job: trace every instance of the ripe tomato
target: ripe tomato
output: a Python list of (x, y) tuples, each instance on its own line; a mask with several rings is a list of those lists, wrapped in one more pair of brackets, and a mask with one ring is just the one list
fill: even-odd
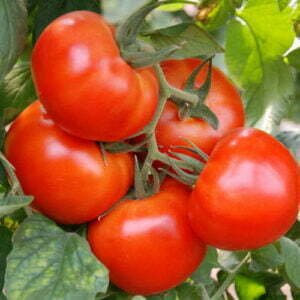
[(297, 196), (297, 164), (287, 149), (271, 136), (261, 130), (250, 129), (236, 129), (221, 140), (214, 149), (207, 164), (199, 177), (189, 202), (189, 215), (191, 223), (195, 231), (204, 242), (218, 248), (233, 250), (251, 249), (261, 247), (276, 240), (288, 230), (295, 221), (298, 209)]
[[(212, 76), (211, 87), (205, 102), (208, 106), (216, 115), (219, 121), (219, 126), (218, 130), (214, 130), (210, 125), (203, 120), (196, 118), (189, 118), (182, 120), (179, 119), (177, 106), (172, 102), (168, 102), (161, 117), (156, 130), (157, 143), (161, 146), (161, 150), (165, 152), (169, 150), (171, 146), (190, 146), (184, 139), (190, 140), (205, 152), (209, 154), (218, 140), (226, 134), (230, 130), (244, 125), (244, 112), (242, 102), (239, 93), (233, 85), (219, 69), (213, 67), (212, 72)], [(187, 59), (183, 60), (172, 60), (164, 62), (161, 65), (168, 81), (172, 85), (178, 88), (183, 88), (185, 82), (193, 71), (201, 62), (199, 59)], [(197, 87), (202, 85), (206, 77), (207, 68), (201, 71), (198, 76), (196, 82)]]
[(71, 136), (63, 131), (44, 113), (40, 102), (36, 101), (20, 114), (9, 130), (5, 145), (5, 152), (8, 159), (16, 169), (16, 173), (26, 194), (34, 195), (33, 207), (53, 219), (61, 223), (70, 224), (81, 223), (92, 220), (109, 208), (125, 194), (133, 182), (133, 160), (129, 154), (112, 154), (106, 153), (106, 162), (104, 162), (100, 151), (96, 143)]
[(148, 198), (140, 200), (127, 200), (121, 203), (107, 215), (101, 219), (90, 224), (88, 228), (88, 240), (94, 253), (109, 269), (112, 282), (129, 293), (146, 295), (158, 293), (171, 288), (183, 282), (197, 267), (202, 260), (205, 253), (205, 246), (197, 239), (188, 222), (186, 202), (190, 193), (188, 188), (172, 180), (167, 180), (159, 193)]
[(300, 206), (300, 165), (298, 165), (298, 198), (299, 208)]
[(122, 59), (110, 28), (100, 15), (86, 11), (76, 11), (64, 15), (53, 21), (44, 31), (39, 38), (33, 50), (32, 59), (32, 66), (33, 76), (40, 100), (53, 120), (62, 128), (71, 134), (86, 139), (104, 141), (114, 141), (126, 138), (142, 129), (152, 118), (158, 101), (158, 84), (152, 69), (144, 69), (134, 70)]

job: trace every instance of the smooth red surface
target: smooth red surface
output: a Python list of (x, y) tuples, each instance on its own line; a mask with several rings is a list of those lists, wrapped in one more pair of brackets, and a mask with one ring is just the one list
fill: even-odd
[(183, 282), (198, 266), (202, 260), (205, 253), (205, 247), (196, 237), (188, 223), (186, 202), (191, 191), (186, 187), (172, 180), (167, 180), (158, 194), (142, 200), (127, 200), (120, 204), (105, 217), (90, 224), (88, 228), (88, 240), (94, 253), (109, 269), (112, 282), (129, 293), (146, 295), (158, 293), (171, 288)]
[(295, 221), (298, 210), (297, 191), (297, 164), (287, 149), (271, 136), (257, 129), (244, 128), (235, 130), (222, 139), (215, 147), (206, 166), (200, 175), (189, 202), (189, 215), (191, 223), (195, 231), (204, 242), (215, 247), (230, 250), (251, 249), (261, 247), (274, 241), (289, 230)]
[(158, 102), (158, 84), (152, 69), (133, 70), (121, 57), (111, 29), (101, 16), (95, 13), (86, 11), (76, 11), (64, 15), (53, 21), (43, 32), (39, 38), (33, 50), (32, 59), (32, 71), (36, 87), (41, 101), (50, 115), (58, 125), (71, 134), (86, 139), (104, 141), (113, 141), (125, 138), (139, 131), (151, 120)]
[[(161, 147), (162, 151), (168, 151), (171, 146), (191, 146), (183, 139), (187, 139), (191, 141), (208, 154), (211, 152), (218, 140), (231, 130), (244, 125), (244, 112), (241, 98), (237, 90), (225, 75), (217, 68), (213, 66), (212, 73), (212, 80), (210, 90), (205, 102), (216, 115), (219, 120), (219, 126), (218, 130), (214, 130), (210, 125), (201, 119), (191, 118), (180, 120), (178, 116), (178, 109), (176, 105), (169, 101), (167, 104), (156, 129), (156, 135), (158, 143)], [(186, 81), (192, 72), (201, 62), (199, 59), (187, 59), (183, 60), (171, 60), (161, 63), (163, 69), (167, 79), (170, 84), (178, 88), (183, 88)], [(198, 88), (204, 81), (206, 77), (207, 67), (199, 73), (196, 82)]]
[(298, 197), (299, 209), (300, 207), (300, 165), (298, 165)]
[(133, 160), (129, 154), (112, 154), (106, 153), (106, 165), (103, 159), (100, 150), (96, 143), (80, 139), (69, 135), (63, 131), (44, 113), (41, 103), (37, 101), (24, 110), (12, 125), (8, 133), (5, 145), (5, 152), (6, 156), (16, 169), (16, 173), (26, 194), (34, 196), (33, 207), (58, 222), (68, 224), (82, 223), (94, 219), (109, 208), (125, 194), (133, 182)]

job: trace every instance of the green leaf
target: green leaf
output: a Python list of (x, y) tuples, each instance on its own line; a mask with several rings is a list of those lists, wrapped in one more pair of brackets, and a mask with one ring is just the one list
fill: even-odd
[(23, 110), (32, 102), (37, 99), (36, 95), (35, 90), (31, 76), (30, 63), (26, 60), (21, 60), (16, 63), (10, 73), (7, 74), (4, 80), (0, 86), (0, 96), (1, 100), (0, 105), (0, 116), (4, 124), (8, 124), (10, 122)]
[[(175, 4), (170, 4), (162, 5), (160, 8), (160, 10), (171, 11), (177, 11), (183, 9), (185, 4), (183, 3), (173, 3)], [(175, 0), (174, 2), (176, 2)]]
[(283, 131), (276, 135), (276, 138), (288, 148), (289, 148), (296, 158), (300, 160), (300, 131)]
[[(0, 194), (8, 192), (10, 186), (8, 181), (7, 174), (3, 165), (1, 163), (0, 165)], [(2, 137), (0, 137), (0, 141), (1, 147), (4, 140), (5, 136), (5, 135)]]
[(248, 119), (248, 125), (257, 127), (271, 133), (276, 129), (283, 117), (287, 115), (291, 106), (295, 100), (295, 91), (294, 78), (290, 68), (282, 61), (278, 60), (279, 61), (270, 61), (264, 65), (264, 78), (262, 82), (259, 86), (250, 88), (246, 91), (245, 96), (247, 103), (246, 111)]
[[(228, 24), (226, 30), (226, 42), (225, 47), (226, 51), (225, 54), (226, 63), (231, 76), (237, 85), (241, 88), (247, 88), (252, 85), (256, 85), (260, 83), (262, 79), (263, 75), (263, 71), (260, 58), (260, 54), (258, 50), (255, 38), (250, 28), (237, 19), (232, 19)], [(237, 44), (237, 39), (239, 41)]]
[(280, 299), (285, 300), (286, 298), (281, 296), (283, 295), (280, 290), (280, 289), (286, 282), (280, 274), (270, 271), (271, 270), (260, 272), (253, 272), (245, 270), (243, 270), (242, 275), (243, 275), (252, 280), (261, 284), (265, 287), (267, 295), (261, 298), (263, 299), (274, 300), (278, 300)]
[(289, 53), (286, 57), (287, 60), (290, 65), (294, 67), (299, 71), (300, 71), (300, 48), (298, 48), (294, 50)]
[(21, 222), (22, 223), (27, 217), (27, 215), (24, 209), (22, 208), (21, 208), (8, 215), (1, 218), (0, 219), (0, 223), (12, 231), (15, 231)]
[(236, 18), (230, 21), (227, 27), (226, 42), (226, 54), (225, 52), (226, 63), (231, 76), (241, 89), (246, 90), (245, 98), (246, 106), (246, 111), (249, 125), (259, 127), (267, 131), (272, 131), (278, 124), (281, 119), (287, 114), (291, 100), (294, 94), (293, 78), (290, 68), (284, 64), (282, 56), (290, 47), (294, 39), (295, 35), (292, 22), (291, 12), (287, 9), (281, 11), (277, 0), (248, 0), (243, 9), (238, 11)]
[(35, 41), (48, 24), (61, 15), (65, 14), (65, 13), (77, 10), (88, 10), (100, 13), (101, 9), (100, 8), (100, 0), (49, 0), (45, 1), (43, 0), (39, 0), (38, 6), (35, 18), (34, 25), (34, 29), (33, 36)]
[(175, 12), (170, 12), (162, 10), (159, 8), (151, 12), (152, 13), (146, 17), (145, 23), (142, 30), (149, 30), (147, 31), (154, 30), (164, 28), (178, 24), (186, 22), (190, 22), (190, 17), (186, 15), (184, 11), (180, 10)]
[(234, 4), (233, 6), (232, 0), (222, 0), (218, 1), (216, 6), (209, 14), (207, 19), (205, 23), (205, 28), (210, 31), (213, 31), (218, 29), (224, 25), (228, 20), (230, 18), (234, 15), (235, 9)]
[(35, 214), (25, 220), (15, 233), (13, 240), (14, 247), (7, 260), (7, 269), (5, 281), (5, 289), (9, 300), (50, 299), (57, 299), (72, 300), (77, 299), (94, 300), (97, 293), (106, 291), (108, 284), (108, 273), (106, 269), (93, 255), (90, 251), (87, 241), (76, 234), (64, 232), (61, 228), (57, 227), (53, 222), (39, 214)]
[(202, 283), (205, 285), (211, 284), (212, 280), (210, 276), (211, 270), (214, 268), (219, 267), (218, 261), (217, 260), (218, 256), (217, 251), (215, 248), (209, 247), (205, 256), (205, 257), (204, 261), (200, 264), (199, 268), (193, 273), (191, 277), (194, 281)]
[(13, 66), (24, 48), (26, 40), (27, 26), (27, 14), (25, 5), (23, 0), (1, 0), (0, 3), (0, 65), (0, 81), (6, 75)]
[(40, 0), (27, 0), (26, 2), (26, 6), (29, 13), (30, 15), (30, 13), (37, 5)]
[(257, 44), (256, 52), (258, 51), (261, 59), (275, 59), (286, 52), (292, 44), (295, 36), (291, 19), (290, 12), (280, 10), (277, 0), (249, 0), (244, 7), (243, 10), (238, 13), (238, 17), (244, 21), (246, 26), (250, 28)]
[[(178, 298), (177, 291), (174, 289), (168, 291), (167, 292), (160, 296), (161, 300), (181, 300), (179, 299)], [(154, 299), (156, 298), (152, 299), (153, 300), (160, 300), (158, 299)]]
[(0, 198), (0, 217), (10, 214), (19, 209), (23, 207), (27, 206), (32, 202), (33, 198), (34, 197), (28, 196), (23, 196), (11, 195), (7, 195), (7, 196)]
[(232, 76), (241, 87), (246, 88), (254, 84), (261, 82), (264, 72), (263, 68), (266, 61), (271, 60), (276, 60), (287, 51), (293, 42), (295, 36), (290, 14), (284, 11), (280, 11), (277, 0), (250, 0), (236, 18), (230, 21), (227, 28), (226, 45), (226, 50), (225, 57), (228, 68)]
[(179, 59), (183, 59), (189, 57), (205, 56), (208, 57), (212, 56), (223, 51), (222, 47), (205, 31), (196, 25), (187, 23), (183, 23), (181, 24), (172, 26), (154, 31), (150, 33), (147, 33), (147, 37), (149, 37), (151, 43), (157, 51), (171, 46), (172, 45), (176, 45), (180, 47), (179, 49), (173, 52), (170, 56), (170, 58)]
[(240, 264), (240, 262), (244, 259), (247, 254), (247, 252), (245, 251), (238, 251), (232, 252), (223, 250), (219, 250), (218, 253), (218, 261), (221, 267), (222, 268), (227, 271), (230, 271)]
[(264, 247), (257, 250), (252, 251), (251, 254), (252, 259), (251, 262), (250, 268), (253, 270), (257, 271), (261, 271), (271, 269), (278, 267), (283, 263), (283, 259), (280, 254), (276, 247), (274, 245), (270, 244), (270, 245)]
[(278, 0), (278, 2), (280, 10), (282, 10), (286, 8), (291, 1), (292, 0)]
[(266, 294), (266, 290), (263, 284), (249, 277), (242, 275), (238, 274), (235, 278), (235, 288), (238, 296), (240, 300), (252, 300), (261, 299), (260, 297)]
[(284, 259), (285, 264), (284, 265), (286, 274), (291, 281), (296, 287), (300, 288), (300, 247), (293, 241), (285, 237), (284, 237), (280, 239), (281, 252)]
[[(198, 291), (196, 287), (188, 282), (185, 282), (176, 288), (177, 296), (178, 297), (173, 300), (199, 300), (200, 298), (199, 292)], [(208, 274), (207, 275), (208, 277)]]
[(300, 123), (300, 72), (297, 72), (296, 77), (296, 81), (295, 83), (296, 87), (295, 96), (295, 100), (293, 104), (290, 108), (288, 118), (297, 123)]
[(269, 289), (273, 288), (277, 286), (283, 286), (281, 285), (285, 282), (284, 281), (280, 274), (277, 273), (264, 271), (265, 272), (253, 273), (252, 273), (251, 277), (263, 283), (265, 287), (266, 287)]
[[(19, 182), (14, 171), (14, 168), (6, 158), (2, 152), (0, 152), (0, 161), (1, 165), (4, 169), (8, 179), (10, 183), (11, 188), (10, 192), (6, 195), (4, 193), (0, 194), (0, 218), (5, 215), (10, 214), (30, 204), (33, 199), (32, 197), (23, 195), (23, 191), (22, 190)], [(15, 194), (18, 193), (18, 195)]]
[(0, 235), (1, 239), (0, 246), (0, 300), (2, 300), (6, 299), (2, 292), (4, 282), (4, 278), (6, 266), (6, 262), (7, 256), (11, 250), (12, 246), (11, 240), (12, 236), (12, 232), (4, 226), (0, 225)]
[(285, 236), (293, 240), (300, 239), (300, 222), (298, 221), (296, 221), (294, 225), (292, 227), (288, 232)]
[(108, 20), (113, 23), (119, 23), (125, 19), (127, 17), (135, 10), (143, 5), (149, 1), (147, 0), (110, 0), (108, 1), (102, 1), (102, 7), (103, 13)]

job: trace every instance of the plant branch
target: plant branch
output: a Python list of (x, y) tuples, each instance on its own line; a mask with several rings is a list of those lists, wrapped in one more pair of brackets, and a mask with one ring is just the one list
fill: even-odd
[(170, 91), (171, 95), (177, 99), (182, 100), (182, 101), (190, 104), (194, 106), (195, 105), (198, 103), (199, 99), (200, 98), (196, 95), (189, 92), (187, 92), (183, 90), (178, 89), (174, 87), (169, 86)]
[(211, 300), (217, 300), (221, 299), (221, 298), (224, 293), (228, 288), (234, 279), (235, 276), (239, 271), (244, 264), (248, 261), (250, 257), (250, 253), (247, 253), (247, 254), (243, 259), (234, 269), (230, 271), (227, 277), (220, 287), (212, 297)]
[[(11, 164), (6, 158), (3, 154), (4, 153), (0, 152), (0, 160), (2, 163), (4, 168), (7, 173), (9, 180), (10, 186), (11, 184), (11, 189), (10, 193), (13, 194), (23, 196), (24, 194), (23, 190), (19, 181), (16, 175), (15, 174), (14, 168)], [(23, 208), (28, 216), (32, 215), (32, 212), (30, 208), (28, 207)]]
[(116, 38), (121, 49), (125, 48), (131, 45), (135, 41), (144, 20), (149, 13), (160, 6), (168, 4), (180, 3), (187, 4), (192, 4), (196, 5), (195, 2), (187, 0), (171, 0), (159, 1), (151, 1), (146, 5), (140, 8), (131, 14), (119, 27), (116, 34)]
[(208, 293), (205, 287), (202, 283), (197, 283), (197, 287), (199, 288), (201, 295), (201, 299), (204, 300), (210, 300), (210, 298)]
[[(156, 72), (160, 85), (160, 94), (158, 106), (153, 119), (148, 126), (146, 126), (143, 131), (137, 135), (144, 134), (148, 140), (147, 143), (148, 152), (141, 171), (141, 176), (147, 180), (152, 173), (152, 166), (154, 161), (159, 161), (178, 172), (183, 179), (184, 182), (194, 183), (194, 178), (190, 173), (186, 173), (186, 171), (195, 173), (202, 169), (203, 164), (197, 160), (184, 155), (180, 155), (173, 157), (169, 156), (173, 153), (163, 153), (159, 150), (156, 139), (155, 134), (155, 129), (163, 111), (168, 98), (174, 95), (174, 88), (170, 86), (166, 79), (164, 74), (159, 64), (155, 64), (154, 69)], [(193, 97), (194, 95), (188, 93), (183, 93)]]

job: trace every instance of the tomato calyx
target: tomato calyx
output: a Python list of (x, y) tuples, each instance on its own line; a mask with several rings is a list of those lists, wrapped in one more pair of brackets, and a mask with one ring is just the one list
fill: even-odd
[[(196, 158), (189, 155), (177, 152), (176, 146), (165, 153), (160, 151), (155, 135), (155, 131), (159, 120), (164, 110), (167, 100), (172, 100), (179, 108), (179, 112), (182, 119), (191, 117), (203, 119), (214, 129), (218, 129), (218, 120), (216, 116), (204, 102), (208, 94), (211, 84), (212, 62), (212, 57), (210, 57), (199, 64), (191, 74), (186, 83), (183, 90), (172, 86), (167, 80), (159, 62), (170, 55), (174, 51), (181, 45), (164, 48), (157, 51), (150, 45), (145, 42), (139, 40), (138, 36), (146, 16), (153, 10), (162, 5), (174, 2), (169, 0), (163, 1), (151, 1), (140, 8), (125, 20), (117, 29), (116, 37), (122, 56), (127, 62), (135, 67), (147, 66), (151, 65), (156, 73), (160, 88), (159, 101), (152, 121), (140, 131), (127, 139), (113, 143), (105, 143), (105, 149), (111, 152), (146, 152), (146, 157), (143, 159), (141, 165), (136, 158), (136, 192), (139, 198), (143, 198), (148, 195), (155, 192), (159, 187), (160, 177), (158, 173), (167, 174), (188, 185), (193, 185), (204, 166), (203, 162), (207, 161), (207, 155), (190, 142), (191, 147), (186, 147), (180, 149), (196, 154)], [(196, 80), (199, 73), (208, 64), (206, 79), (201, 86), (196, 88)], [(154, 162), (159, 162), (164, 166), (157, 169), (153, 167)], [(184, 1), (180, 0), (175, 2), (186, 3), (191, 3), (191, 1)], [(140, 140), (136, 143), (136, 137)]]
[[(115, 143), (109, 143), (105, 144), (105, 148), (109, 151), (114, 152), (127, 152), (131, 151), (140, 152), (148, 152), (142, 166), (138, 166), (135, 171), (139, 173), (137, 182), (142, 182), (142, 186), (148, 188), (138, 188), (139, 194), (148, 195), (150, 194), (144, 190), (149, 190), (149, 179), (152, 185), (154, 175), (156, 171), (153, 166), (153, 163), (159, 161), (165, 166), (157, 170), (189, 185), (193, 185), (204, 166), (203, 162), (207, 162), (208, 156), (192, 142), (187, 141), (191, 147), (173, 147), (166, 153), (162, 153), (158, 146), (155, 135), (155, 130), (168, 99), (174, 99), (174, 101), (179, 107), (182, 113), (184, 109), (184, 117), (196, 117), (201, 118), (208, 122), (213, 128), (217, 128), (218, 124), (218, 120), (214, 113), (203, 103), (210, 89), (211, 81), (212, 58), (209, 58), (198, 66), (192, 73), (186, 82), (184, 90), (177, 89), (169, 84), (159, 64), (153, 66), (160, 84), (160, 96), (158, 105), (152, 121), (142, 130), (130, 138), (142, 137), (142, 141), (133, 144), (128, 141), (122, 141)], [(198, 74), (208, 62), (207, 78), (199, 88), (195, 88), (195, 82)], [(189, 155), (178, 152), (174, 150), (184, 150), (196, 154), (198, 159), (194, 158)], [(154, 193), (155, 188), (150, 190)]]
[[(141, 131), (130, 138), (143, 135), (143, 141), (133, 145), (127, 141), (123, 141), (116, 143), (109, 143), (105, 144), (105, 148), (111, 152), (122, 152), (135, 151), (137, 152), (147, 150), (147, 154), (141, 167), (136, 161), (136, 190), (139, 195), (137, 198), (143, 198), (156, 191), (160, 185), (156, 184), (159, 180), (156, 169), (153, 166), (154, 162), (160, 161), (165, 166), (158, 169), (161, 173), (166, 174), (188, 185), (193, 185), (204, 166), (203, 161), (207, 161), (208, 158), (206, 154), (189, 141), (191, 148), (187, 147), (173, 147), (168, 153), (162, 153), (159, 149), (155, 135), (155, 130), (166, 103), (169, 98), (175, 98), (183, 103), (187, 103), (192, 107), (199, 103), (198, 95), (185, 91), (180, 90), (173, 87), (168, 83), (160, 66), (155, 63), (154, 68), (160, 83), (160, 96), (158, 105), (153, 120)], [(179, 148), (186, 150), (198, 156), (199, 160), (188, 155), (172, 151)]]
[[(187, 80), (185, 84), (184, 90), (191, 93), (196, 94), (199, 98), (197, 104), (193, 106), (187, 105), (189, 106), (180, 106), (179, 114), (182, 119), (186, 118), (191, 117), (199, 118), (205, 120), (213, 129), (217, 130), (219, 125), (218, 119), (216, 116), (208, 106), (204, 104), (204, 102), (207, 96), (211, 86), (212, 68), (212, 57), (211, 57), (199, 64), (199, 66), (195, 68)], [(208, 67), (206, 78), (203, 84), (197, 89), (195, 86), (196, 80), (199, 73), (202, 70), (207, 63)]]

